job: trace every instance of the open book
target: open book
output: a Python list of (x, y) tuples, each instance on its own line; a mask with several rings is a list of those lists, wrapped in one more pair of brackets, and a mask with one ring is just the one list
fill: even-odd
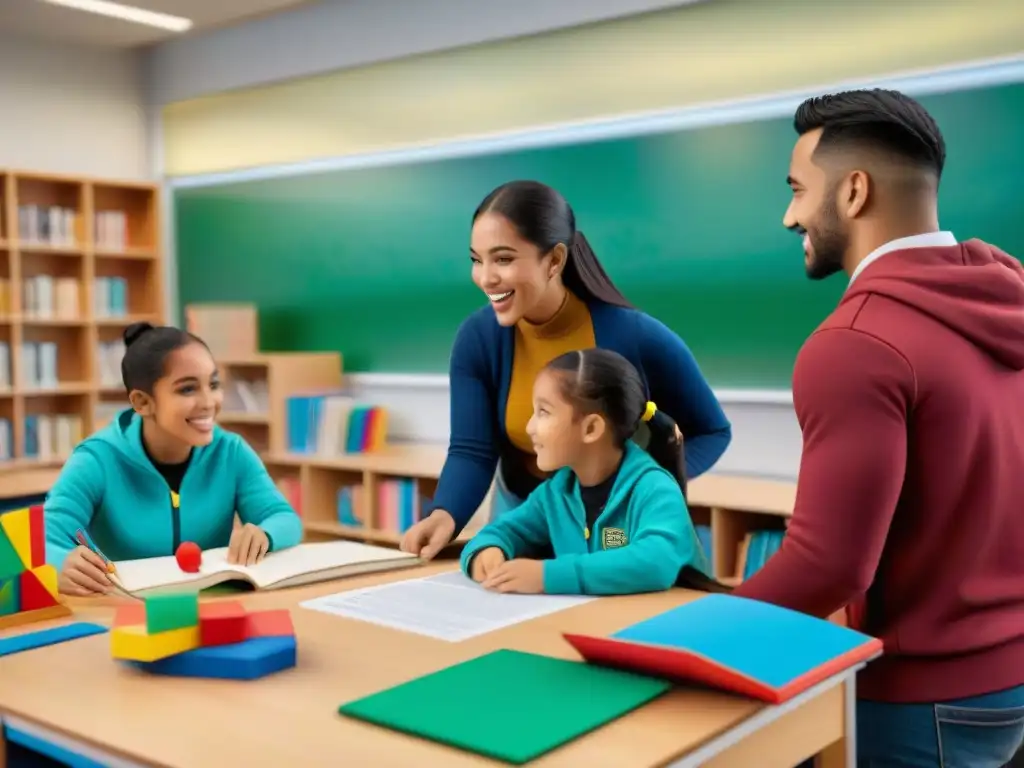
[(130, 594), (144, 593), (149, 594), (187, 589), (200, 590), (230, 581), (245, 581), (260, 591), (308, 584), (356, 575), (414, 566), (422, 562), (415, 555), (388, 548), (347, 541), (300, 544), (291, 548), (268, 554), (262, 562), (252, 566), (234, 565), (227, 562), (227, 547), (203, 551), (199, 573), (182, 572), (174, 556), (169, 556), (115, 562), (116, 572), (111, 576), (117, 587)]

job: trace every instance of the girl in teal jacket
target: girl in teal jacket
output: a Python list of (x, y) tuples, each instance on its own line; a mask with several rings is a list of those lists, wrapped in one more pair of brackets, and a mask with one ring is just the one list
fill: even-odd
[[(126, 329), (122, 376), (131, 407), (121, 412), (111, 424), (77, 445), (45, 502), (46, 557), (60, 572), (59, 587), (62, 593), (82, 596), (106, 593), (112, 586), (102, 559), (77, 539), (80, 530), (104, 556), (112, 561), (173, 555), (181, 542), (191, 541), (206, 549), (229, 546), (229, 561), (245, 564), (257, 563), (267, 552), (292, 547), (302, 539), (301, 520), (273, 483), (257, 454), (237, 435), (223, 431), (214, 423), (224, 401), (216, 364), (206, 345), (197, 337), (181, 329), (138, 323)], [(244, 525), (233, 530), (235, 511)]]
[[(499, 592), (608, 595), (660, 591), (678, 584), (722, 590), (712, 579), (685, 501), (685, 473), (681, 438), (673, 421), (648, 402), (638, 372), (622, 355), (606, 349), (591, 348), (559, 356), (548, 364), (535, 381), (533, 396), (534, 411), (527, 430), (536, 453), (538, 470), (555, 473), (531, 493), (524, 503), (487, 525), (463, 548), (462, 570), (485, 587)], [(649, 424), (650, 439), (646, 451), (631, 439), (643, 421)]]

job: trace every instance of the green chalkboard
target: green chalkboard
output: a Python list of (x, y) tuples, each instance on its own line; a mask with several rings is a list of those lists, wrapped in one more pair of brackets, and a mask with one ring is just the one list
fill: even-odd
[[(471, 213), (485, 194), (500, 183), (517, 178), (536, 178), (559, 188), (576, 209), (578, 222), (614, 280), (636, 305), (667, 323), (688, 342), (713, 386), (789, 388), (794, 357), (804, 339), (834, 306), (846, 282), (842, 275), (818, 284), (805, 279), (800, 241), (780, 224), (790, 196), (785, 181), (794, 136), (789, 117), (638, 137), (480, 156), (177, 189), (174, 196), (180, 302), (251, 301), (259, 305), (261, 345), (268, 350), (339, 350), (349, 372), (446, 372), (453, 337), (461, 320), (484, 301), (471, 282), (468, 248)], [(1024, 177), (1024, 83), (922, 97), (944, 130), (950, 152), (940, 200), (942, 223), (960, 238), (982, 237), (1017, 255), (1024, 254), (1021, 181)]]

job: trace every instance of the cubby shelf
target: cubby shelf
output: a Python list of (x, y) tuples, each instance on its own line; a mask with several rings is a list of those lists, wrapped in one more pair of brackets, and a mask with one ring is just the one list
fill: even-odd
[(36, 495), (48, 491), (74, 444), (104, 424), (104, 411), (125, 405), (119, 372), (122, 330), (135, 321), (163, 322), (164, 316), (157, 185), (55, 175), (0, 169), (0, 498)]

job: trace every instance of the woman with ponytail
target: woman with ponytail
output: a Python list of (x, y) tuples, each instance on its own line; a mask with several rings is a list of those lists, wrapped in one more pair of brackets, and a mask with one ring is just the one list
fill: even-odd
[(686, 475), (692, 479), (712, 467), (729, 445), (732, 428), (684, 341), (661, 322), (632, 307), (605, 272), (576, 223), (572, 208), (555, 189), (535, 181), (514, 181), (497, 188), (484, 199), (473, 215), (470, 254), (473, 281), (485, 294), (489, 304), (466, 318), (456, 335), (450, 359), (450, 445), (429, 516), (412, 526), (403, 537), (402, 548), (430, 560), (459, 533), (481, 505), (494, 479), (498, 479), (492, 518), (519, 505), (548, 475), (540, 469), (526, 427), (532, 413), (532, 389), (538, 374), (550, 361), (568, 352), (596, 347), (616, 351), (636, 369), (646, 395), (674, 421), (686, 443)]
[[(539, 373), (532, 390), (532, 415), (527, 426), (540, 470), (554, 474), (529, 494), (525, 502), (489, 524), (466, 545), (461, 559), (464, 572), (486, 588), (501, 592), (608, 595), (661, 591), (678, 584), (711, 590), (718, 586), (712, 579), (685, 502), (685, 476), (682, 443), (673, 421), (647, 399), (637, 370), (622, 356), (610, 350), (591, 348), (558, 356)], [(647, 452), (631, 439), (645, 421), (650, 429)]]

